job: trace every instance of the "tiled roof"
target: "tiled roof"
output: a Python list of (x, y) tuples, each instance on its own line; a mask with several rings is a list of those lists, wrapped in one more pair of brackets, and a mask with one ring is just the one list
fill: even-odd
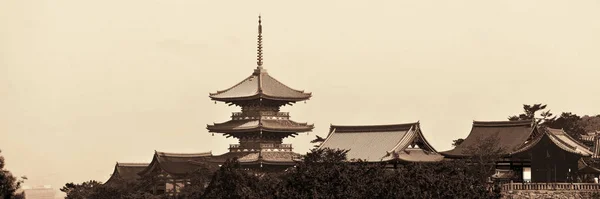
[(517, 150), (520, 149), (536, 130), (535, 125), (532, 120), (526, 120), (524, 121), (474, 121), (471, 131), (467, 138), (460, 145), (449, 151), (441, 152), (444, 156), (451, 157), (463, 157), (470, 156), (469, 151), (472, 147), (476, 147), (482, 140), (493, 136), (497, 136), (497, 141), (498, 147), (505, 149), (505, 153), (508, 154)]
[(548, 140), (556, 146), (561, 149), (567, 152), (584, 156), (588, 156), (586, 157), (592, 156), (593, 152), (587, 147), (583, 144), (571, 137), (565, 132), (561, 129), (544, 128), (546, 130), (539, 130), (544, 132), (539, 136), (526, 144), (521, 148), (511, 153), (515, 154), (527, 151), (535, 146), (544, 139)]
[(140, 177), (137, 173), (145, 169), (149, 164), (147, 163), (121, 163), (117, 162), (114, 169), (113, 173), (109, 179), (110, 180), (107, 180), (106, 184), (110, 184), (110, 182), (118, 178), (120, 179), (129, 180), (137, 179)]
[(285, 101), (295, 102), (300, 101), (307, 100), (311, 97), (311, 93), (306, 93), (303, 91), (290, 88), (269, 75), (266, 70), (259, 66), (253, 74), (237, 84), (225, 90), (219, 91), (209, 94), (210, 98), (214, 100), (227, 102), (240, 100), (257, 99), (265, 99)]
[(212, 152), (194, 153), (173, 153), (159, 152), (155, 152), (154, 158), (148, 167), (142, 171), (137, 174), (144, 175), (149, 174), (158, 169), (163, 171), (171, 175), (183, 175), (187, 173), (192, 172), (199, 167), (198, 166), (190, 163), (192, 161), (199, 161), (208, 158), (212, 157)]
[[(409, 123), (407, 124), (381, 125), (341, 126), (343, 125), (331, 125), (329, 134), (325, 141), (320, 146), (320, 148), (330, 148), (335, 149), (350, 150), (347, 154), (348, 160), (358, 159), (370, 162), (374, 162), (392, 160), (396, 155), (400, 160), (409, 161), (438, 161), (444, 158), (435, 151), (424, 138), (420, 131), (419, 123)], [(412, 146), (417, 140), (422, 142), (424, 146), (422, 149)]]
[(299, 160), (300, 154), (293, 152), (277, 152), (263, 151), (261, 152), (230, 152), (220, 155), (196, 161), (192, 161), (193, 164), (207, 163), (222, 163), (229, 159), (238, 158), (238, 160), (241, 164), (270, 163), (290, 164), (291, 165), (295, 163), (295, 160)]
[(231, 132), (241, 132), (263, 130), (263, 131), (292, 132), (304, 132), (311, 131), (314, 127), (312, 124), (310, 125), (306, 123), (299, 123), (291, 120), (283, 119), (248, 119), (246, 120), (232, 120), (222, 123), (216, 123), (213, 125), (208, 125), (207, 128), (210, 132), (228, 133)]

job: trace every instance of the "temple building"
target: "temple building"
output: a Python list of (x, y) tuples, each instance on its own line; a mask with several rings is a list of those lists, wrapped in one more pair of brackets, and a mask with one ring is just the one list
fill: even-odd
[(367, 162), (386, 162), (391, 163), (414, 162), (432, 162), (441, 161), (443, 158), (428, 142), (422, 134), (419, 122), (414, 123), (385, 125), (367, 125), (353, 126), (331, 125), (329, 133), (326, 139), (319, 147), (326, 148), (348, 150), (347, 155), (347, 160), (361, 160)]
[(118, 181), (125, 181), (136, 180), (140, 178), (141, 177), (137, 174), (140, 172), (145, 169), (150, 164), (146, 163), (123, 163), (117, 162), (115, 166), (114, 170), (111, 176), (106, 182), (105, 184), (110, 184), (114, 183)]
[(289, 113), (280, 111), (280, 107), (311, 99), (311, 94), (300, 90), (292, 89), (268, 74), (263, 65), (262, 42), (262, 22), (259, 15), (258, 34), (257, 65), (252, 74), (230, 88), (208, 94), (211, 100), (241, 107), (241, 112), (234, 112), (229, 121), (207, 125), (208, 133), (218, 133), (239, 139), (239, 143), (229, 145), (227, 154), (215, 155), (211, 152), (193, 153), (169, 153), (155, 151), (152, 161), (148, 164), (139, 164), (117, 163), (110, 179), (104, 184), (110, 184), (120, 179), (136, 179), (141, 178), (154, 181), (153, 194), (176, 194), (186, 185), (190, 183), (187, 178), (189, 174), (207, 166), (212, 168), (220, 166), (228, 159), (237, 159), (244, 168), (257, 170), (261, 172), (274, 172), (281, 171), (293, 166), (300, 158), (300, 154), (293, 152), (293, 145), (283, 143), (283, 138), (294, 137), (300, 133), (313, 131), (314, 125), (291, 120)]
[(202, 161), (212, 156), (212, 152), (198, 153), (169, 153), (156, 151), (150, 164), (142, 170), (137, 173), (140, 176), (153, 180), (156, 186), (152, 189), (155, 194), (170, 193), (175, 193), (187, 183), (187, 175), (195, 171), (200, 167), (196, 164), (193, 164), (192, 161)]
[(481, 149), (483, 144), (495, 144), (500, 153), (501, 160), (496, 162), (496, 173), (493, 177), (497, 180), (502, 180), (518, 182), (574, 182), (579, 170), (581, 166), (579, 161), (584, 157), (591, 157), (593, 152), (586, 146), (570, 136), (561, 129), (553, 129), (544, 127), (540, 127), (532, 120), (526, 120), (524, 121), (494, 121), (488, 122), (478, 121), (474, 121), (470, 134), (460, 145), (449, 151), (441, 152), (447, 159), (467, 159), (473, 157), (478, 148)]
[(241, 112), (232, 113), (231, 120), (221, 123), (216, 123), (206, 126), (210, 133), (220, 133), (228, 137), (233, 137), (239, 139), (239, 144), (230, 145), (228, 153), (213, 158), (212, 161), (221, 162), (228, 158), (237, 157), (244, 166), (261, 168), (267, 164), (272, 168), (284, 168), (294, 165), (294, 161), (298, 155), (292, 151), (292, 145), (282, 143), (283, 138), (293, 137), (300, 133), (312, 131), (313, 125), (297, 122), (290, 119), (289, 113), (280, 111), (280, 107), (293, 104), (297, 102), (309, 100), (312, 94), (300, 90), (292, 89), (271, 76), (267, 72), (263, 67), (262, 40), (262, 24), (259, 16), (257, 66), (251, 75), (229, 88), (209, 95), (212, 100), (241, 107)]

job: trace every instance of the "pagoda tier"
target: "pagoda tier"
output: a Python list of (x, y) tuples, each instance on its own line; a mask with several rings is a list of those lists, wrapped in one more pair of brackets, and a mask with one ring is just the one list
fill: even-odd
[(250, 104), (260, 103), (280, 106), (310, 99), (312, 93), (306, 93), (303, 91), (292, 89), (269, 75), (266, 70), (261, 67), (263, 66), (258, 66), (251, 75), (239, 83), (225, 90), (219, 91), (215, 93), (210, 93), (209, 97), (213, 100), (243, 106)]

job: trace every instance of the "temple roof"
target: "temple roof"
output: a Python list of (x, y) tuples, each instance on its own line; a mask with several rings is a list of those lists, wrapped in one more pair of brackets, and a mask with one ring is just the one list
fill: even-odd
[(259, 152), (230, 152), (198, 161), (193, 161), (192, 164), (211, 163), (222, 163), (229, 159), (237, 158), (241, 165), (250, 164), (262, 164), (285, 165), (293, 165), (299, 159), (300, 155), (294, 152), (287, 152), (279, 151), (275, 152), (267, 151), (263, 151)]
[(475, 147), (485, 139), (493, 136), (497, 136), (497, 141), (498, 147), (505, 149), (505, 153), (509, 154), (521, 148), (536, 130), (536, 124), (531, 120), (526, 120), (524, 121), (473, 121), (473, 125), (470, 133), (460, 145), (449, 151), (441, 152), (444, 156), (453, 157), (466, 157), (471, 155), (470, 150)]
[(227, 89), (213, 93), (209, 95), (212, 100), (227, 102), (258, 99), (266, 99), (280, 101), (285, 101), (294, 102), (307, 100), (311, 98), (311, 93), (305, 93), (304, 91), (292, 89), (269, 75), (261, 66), (254, 70), (254, 73), (237, 84)]
[(347, 154), (348, 159), (363, 160), (369, 162), (387, 161), (397, 158), (404, 161), (414, 162), (429, 161), (438, 161), (444, 158), (425, 140), (421, 132), (419, 122), (414, 123), (385, 125), (367, 125), (353, 126), (331, 125), (329, 134), (325, 141), (320, 146), (320, 148), (327, 148), (349, 150)]
[(262, 119), (257, 119), (232, 120), (222, 123), (216, 123), (213, 125), (207, 125), (207, 129), (211, 132), (227, 133), (242, 132), (254, 132), (262, 130), (262, 131), (285, 132), (305, 132), (310, 131), (315, 127), (311, 124), (303, 123), (299, 123), (291, 120), (285, 119)]
[(237, 84), (227, 89), (208, 94), (212, 100), (227, 102), (242, 101), (246, 100), (265, 99), (278, 101), (293, 102), (308, 100), (311, 96), (311, 93), (305, 93), (304, 91), (292, 89), (269, 75), (265, 69), (263, 69), (262, 36), (262, 21), (259, 15), (257, 51), (257, 67), (254, 71), (254, 73)]
[(579, 155), (588, 157), (593, 155), (593, 152), (586, 146), (570, 136), (565, 132), (561, 129), (543, 128), (545, 129), (544, 133), (534, 139), (526, 144), (520, 149), (512, 153), (514, 154), (524, 152), (534, 147), (542, 140), (546, 138), (559, 148), (567, 152)]
[(114, 169), (113, 173), (110, 178), (109, 178), (105, 184), (109, 184), (110, 182), (115, 180), (118, 179), (130, 180), (137, 179), (140, 177), (137, 173), (145, 169), (149, 164), (150, 163), (121, 163), (117, 162)]
[(193, 171), (198, 168), (198, 166), (190, 163), (192, 161), (199, 161), (208, 158), (212, 157), (212, 152), (192, 153), (173, 153), (159, 152), (155, 151), (155, 153), (152, 162), (143, 170), (138, 173), (140, 175), (146, 175), (151, 173), (157, 170), (161, 170), (168, 174), (173, 175), (183, 175)]

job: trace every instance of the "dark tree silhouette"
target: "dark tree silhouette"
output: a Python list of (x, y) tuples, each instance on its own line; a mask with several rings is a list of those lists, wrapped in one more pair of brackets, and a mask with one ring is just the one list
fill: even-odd
[(325, 140), (325, 138), (321, 137), (317, 135), (316, 134), (316, 138), (310, 141), (310, 143), (318, 143), (314, 145), (312, 145), (316, 148), (318, 148), (322, 142), (323, 143)]
[[(550, 121), (550, 122), (554, 120), (556, 117), (551, 117), (554, 115), (549, 111), (551, 110), (543, 111), (547, 106), (546, 104), (537, 104), (529, 105), (525, 104), (524, 103), (523, 108), (524, 113), (517, 115), (509, 116), (508, 119), (510, 121), (531, 120), (535, 120), (537, 124), (543, 124)], [(541, 119), (540, 117), (536, 117), (536, 112), (540, 112)]]
[[(20, 187), (23, 182), (23, 181), (27, 179), (26, 177), (22, 177), (19, 180), (15, 177), (14, 177), (12, 173), (4, 168), (5, 166), (5, 161), (4, 157), (0, 154), (0, 198), (5, 199), (10, 199), (18, 197), (22, 197), (22, 194), (17, 194), (15, 193)], [(0, 152), (1, 154), (1, 149)]]
[(453, 140), (452, 146), (456, 147), (458, 146), (464, 142), (464, 139), (462, 138), (458, 138), (460, 139)]

